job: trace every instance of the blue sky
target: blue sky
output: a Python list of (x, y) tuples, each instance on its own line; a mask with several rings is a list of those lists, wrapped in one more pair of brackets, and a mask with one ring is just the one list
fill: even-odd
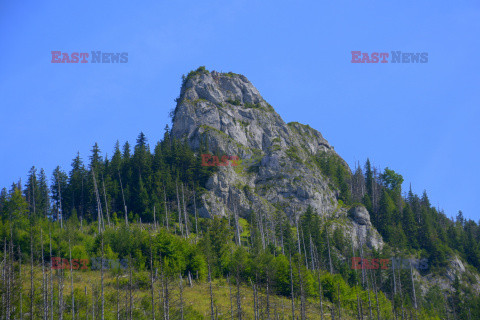
[[(181, 75), (204, 64), (209, 70), (244, 73), (286, 122), (297, 121), (318, 129), (351, 166), (369, 157), (376, 166), (392, 168), (404, 176), (406, 189), (411, 182), (414, 191), (420, 193), (426, 188), (432, 204), (444, 209), (449, 218), (461, 210), (468, 219), (480, 220), (478, 205), (480, 173), (479, 167), (480, 105), (480, 5), (478, 1), (437, 2), (425, 1), (339, 1), (324, 3), (317, 1), (145, 1), (134, 4), (130, 2), (90, 1), (75, 2), (2, 0), (0, 7), (0, 186), (7, 186), (25, 176), (30, 167), (44, 168), (49, 175), (57, 164), (67, 171), (77, 151), (87, 160), (92, 144), (98, 142), (103, 152), (111, 154), (116, 140), (134, 142), (139, 132), (143, 130), (152, 145), (163, 136), (163, 129), (170, 120), (167, 115), (180, 91)], [(355, 50), (366, 52), (389, 52), (395, 50), (406, 52), (429, 52), (427, 64), (351, 64), (351, 51)], [(125, 64), (51, 64), (51, 50), (67, 52), (128, 52), (129, 61)]]

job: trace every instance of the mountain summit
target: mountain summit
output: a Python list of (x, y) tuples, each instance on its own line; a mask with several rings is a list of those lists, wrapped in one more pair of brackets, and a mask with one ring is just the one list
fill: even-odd
[(206, 186), (208, 191), (203, 197), (201, 212), (202, 216), (227, 215), (236, 208), (240, 216), (247, 216), (250, 211), (264, 215), (267, 221), (274, 221), (273, 217), (281, 212), (286, 214), (291, 221), (296, 221), (300, 212), (304, 212), (309, 206), (322, 216), (335, 217), (346, 233), (371, 247), (378, 248), (383, 244), (380, 236), (371, 226), (367, 210), (355, 210), (353, 219), (348, 218), (348, 211), (339, 202), (339, 193), (332, 185), (331, 181), (322, 172), (318, 164), (321, 159), (333, 159), (346, 172), (351, 173), (345, 161), (341, 159), (321, 133), (308, 126), (294, 122), (286, 124), (282, 119), (245, 76), (233, 73), (210, 72), (201, 67), (185, 76), (173, 118), (172, 136), (186, 141), (194, 150), (201, 150), (201, 145), (206, 145), (209, 151), (218, 155), (238, 156), (241, 161), (239, 166), (235, 167), (228, 166), (222, 167), (211, 177)]

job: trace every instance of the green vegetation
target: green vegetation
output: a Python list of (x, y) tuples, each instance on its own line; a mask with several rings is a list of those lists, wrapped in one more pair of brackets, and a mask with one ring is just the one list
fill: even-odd
[[(103, 299), (105, 319), (121, 319), (151, 319), (153, 311), (158, 320), (168, 313), (173, 318), (198, 319), (211, 318), (212, 305), (218, 319), (231, 318), (230, 300), (237, 318), (237, 289), (241, 300), (239, 308), (243, 318), (250, 319), (255, 311), (266, 319), (282, 313), (280, 305), (284, 302), (287, 317), (291, 317), (291, 297), (293, 288), (296, 315), (300, 318), (320, 319), (320, 300), (327, 319), (331, 310), (345, 319), (357, 318), (359, 308), (365, 319), (370, 312), (377, 319), (377, 307), (382, 319), (398, 319), (403, 312), (416, 314), (419, 319), (437, 319), (456, 314), (459, 319), (480, 319), (480, 300), (469, 284), (476, 279), (466, 274), (454, 282), (455, 292), (443, 293), (434, 286), (422, 297), (418, 282), (411, 280), (409, 270), (397, 270), (396, 281), (402, 281), (402, 290), (391, 287), (394, 282), (391, 270), (369, 270), (365, 282), (361, 273), (351, 269), (350, 257), (360, 255), (352, 247), (351, 240), (341, 231), (347, 216), (323, 220), (311, 207), (301, 213), (298, 223), (291, 221), (285, 214), (286, 203), (278, 204), (273, 214), (252, 210), (240, 218), (227, 210), (227, 217), (210, 219), (198, 217), (198, 211), (206, 182), (217, 168), (201, 166), (201, 154), (209, 150), (203, 143), (196, 154), (183, 142), (172, 139), (167, 126), (163, 140), (157, 143), (152, 153), (143, 132), (139, 135), (132, 152), (127, 141), (121, 150), (117, 142), (111, 159), (104, 159), (98, 145), (94, 144), (87, 168), (78, 154), (68, 172), (57, 167), (49, 180), (44, 171), (32, 167), (25, 184), (17, 183), (0, 191), (0, 230), (2, 283), (0, 309), (5, 318), (41, 318), (53, 306), (54, 318), (73, 319), (73, 309), (78, 319), (94, 314), (100, 318)], [(401, 175), (388, 168), (381, 173), (367, 162), (364, 170), (357, 167), (353, 175), (336, 155), (326, 154), (314, 160), (339, 195), (338, 203), (350, 207), (361, 203), (370, 211), (372, 223), (388, 243), (382, 251), (371, 251), (364, 247), (364, 253), (380, 258), (401, 254), (412, 254), (427, 259), (431, 272), (444, 272), (448, 256), (457, 253), (470, 264), (466, 270), (478, 272), (480, 265), (480, 228), (474, 221), (464, 219), (461, 211), (453, 222), (432, 206), (426, 193), (419, 197), (410, 191), (403, 197)], [(99, 257), (129, 260), (128, 269), (88, 270), (50, 270), (51, 257), (69, 258), (74, 259)], [(265, 181), (264, 193), (276, 181)], [(254, 195), (254, 190), (244, 186), (245, 191)], [(257, 149), (254, 159), (262, 159)], [(290, 148), (288, 152), (294, 155), (297, 150)], [(251, 166), (249, 170), (258, 170), (259, 166)]]
[(190, 79), (191, 79), (197, 75), (208, 74), (209, 74), (209, 71), (204, 67), (206, 66), (201, 66), (195, 70), (190, 71), (186, 77), (183, 74), (182, 79), (182, 86), (184, 86), (186, 82)]
[(232, 100), (234, 99), (228, 99), (225, 101), (231, 104), (236, 106), (240, 106), (241, 104), (241, 103), (238, 99)]
[(350, 177), (350, 172), (343, 162), (336, 154), (330, 153), (322, 153), (315, 156), (313, 160), (315, 164), (319, 167), (324, 175), (329, 179), (333, 189), (338, 189), (340, 193), (339, 199), (346, 203), (350, 203), (351, 197), (349, 185)]
[(299, 152), (298, 148), (294, 146), (290, 146), (286, 151), (286, 155), (291, 159), (299, 163), (303, 163), (303, 162), (299, 156), (298, 154)]

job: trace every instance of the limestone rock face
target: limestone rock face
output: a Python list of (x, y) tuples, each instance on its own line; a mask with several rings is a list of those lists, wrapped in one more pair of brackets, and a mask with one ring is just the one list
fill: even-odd
[(367, 225), (371, 226), (370, 217), (370, 216), (366, 208), (362, 206), (357, 206), (351, 209), (351, 213), (353, 217), (353, 220), (359, 224), (360, 225)]
[[(318, 166), (313, 160), (317, 155), (330, 154), (335, 156), (350, 170), (348, 166), (337, 154), (321, 133), (308, 126), (297, 123), (286, 123), (263, 98), (258, 91), (246, 77), (237, 74), (202, 71), (197, 70), (189, 75), (184, 81), (173, 117), (172, 135), (179, 139), (185, 139), (194, 150), (198, 150), (202, 144), (206, 144), (210, 152), (219, 155), (238, 156), (241, 160), (239, 166), (234, 167), (230, 166), (220, 167), (218, 172), (211, 177), (206, 186), (208, 191), (203, 197), (200, 212), (202, 216), (225, 215), (231, 211), (233, 202), (241, 216), (247, 216), (250, 211), (260, 212), (268, 216), (282, 211), (293, 220), (310, 205), (321, 216), (330, 216), (341, 208), (337, 201), (337, 191), (332, 189), (327, 178), (323, 176)], [(353, 231), (357, 226), (367, 226), (371, 229), (368, 212), (364, 208), (359, 210), (358, 219), (348, 225)], [(381, 238), (373, 241), (367, 240), (367, 227), (362, 228), (364, 243), (382, 246)]]

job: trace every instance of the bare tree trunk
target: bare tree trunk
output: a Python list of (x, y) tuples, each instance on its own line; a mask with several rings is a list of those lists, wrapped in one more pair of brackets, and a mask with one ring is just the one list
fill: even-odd
[(107, 221), (107, 222), (110, 227), (110, 222), (109, 215), (107, 199), (106, 194), (106, 190), (104, 181), (103, 176), (102, 174), (102, 181), (104, 197), (106, 211)]
[(236, 204), (234, 204), (234, 210), (235, 228), (236, 242), (238, 246), (241, 246), (240, 230), (239, 225), (239, 221), (238, 214), (236, 208)]
[(64, 306), (63, 294), (64, 282), (64, 273), (63, 264), (62, 267), (57, 273), (59, 285), (59, 320), (63, 320)]
[(291, 303), (292, 319), (295, 319), (295, 310), (294, 295), (294, 291), (293, 274), (293, 270), (292, 263), (291, 252), (289, 256), (290, 274), (291, 293)]
[(75, 320), (75, 299), (73, 283), (73, 271), (72, 260), (71, 247), (71, 243), (69, 238), (69, 250), (70, 270), (71, 286), (72, 304), (72, 319)]
[(22, 257), (21, 253), (20, 246), (18, 246), (19, 264), (19, 301), (20, 305), (19, 309), (20, 313), (20, 320), (23, 320), (23, 296), (22, 292), (23, 290), (22, 267)]
[[(116, 306), (117, 316), (117, 320), (120, 320), (120, 310), (119, 306), (120, 302), (119, 282), (119, 273), (117, 273), (116, 276)], [(154, 317), (153, 320), (155, 320)]]
[(235, 319), (234, 318), (233, 305), (232, 294), (232, 290), (229, 276), (227, 276), (227, 281), (229, 288), (229, 292), (230, 306), (231, 320)]
[(102, 253), (101, 260), (101, 319), (104, 320), (105, 307), (104, 290), (104, 234), (102, 234), (104, 233), (100, 234), (101, 238), (101, 255)]
[(238, 265), (237, 264), (236, 273), (236, 283), (237, 291), (236, 295), (237, 305), (237, 317), (238, 319), (242, 319), (242, 311), (241, 300), (240, 281), (240, 270)]
[(378, 297), (378, 291), (376, 283), (376, 277), (372, 276), (372, 272), (370, 269), (370, 273), (372, 280), (372, 281), (374, 288), (375, 295), (376, 301), (377, 316), (377, 320), (380, 320), (380, 313)]
[(211, 320), (215, 320), (214, 305), (213, 295), (212, 286), (211, 272), (210, 263), (208, 263), (208, 278), (209, 282), (210, 298)]
[(34, 298), (35, 298), (34, 294), (35, 292), (33, 270), (33, 232), (32, 227), (31, 225), (30, 236), (30, 262), (31, 266), (30, 275), (30, 319), (34, 320), (33, 319), (34, 315)]
[(398, 270), (399, 276), (398, 280), (398, 284), (400, 296), (401, 302), (402, 320), (404, 320), (405, 317), (405, 313), (403, 300), (403, 296), (401, 282), (401, 272), (399, 268)]
[(104, 228), (102, 228), (102, 222), (103, 218), (102, 209), (101, 205), (100, 198), (97, 186), (95, 175), (93, 168), (92, 169), (92, 174), (94, 185), (94, 191), (96, 199), (97, 205), (97, 210), (98, 230), (99, 235)]
[(125, 217), (125, 223), (127, 227), (128, 225), (128, 221), (127, 208), (125, 200), (124, 192), (121, 177), (119, 170), (118, 173), (122, 193), (122, 198), (124, 207)]
[(296, 221), (297, 237), (298, 249), (298, 253), (301, 257), (301, 244), (300, 240), (299, 225), (299, 216)]
[(49, 233), (50, 247), (49, 252), (50, 250), (50, 287), (51, 293), (50, 304), (50, 308), (51, 320), (53, 320), (54, 316), (54, 311), (53, 307), (54, 303), (54, 296), (53, 277), (53, 265), (52, 260), (53, 262), (52, 255), (52, 247), (51, 234), (51, 230)]
[(129, 263), (130, 267), (129, 274), (129, 315), (130, 320), (133, 320), (133, 282), (132, 271), (132, 267), (131, 254), (129, 257)]
[(185, 235), (187, 239), (189, 236), (188, 224), (187, 213), (184, 196), (184, 187), (183, 183), (181, 184), (182, 188), (182, 201), (184, 214), (185, 228)]
[(180, 273), (179, 280), (179, 287), (180, 305), (180, 312), (181, 320), (184, 320), (184, 310), (183, 293), (183, 280), (181, 275)]
[(151, 233), (150, 236), (150, 260), (150, 271), (151, 289), (151, 294), (152, 312), (152, 319), (155, 320), (155, 312), (154, 293), (154, 284), (153, 265), (153, 261), (152, 244)]
[(300, 285), (300, 300), (301, 306), (300, 310), (301, 316), (301, 320), (305, 320), (306, 319), (305, 300), (305, 296), (303, 279), (301, 271), (300, 259), (298, 262), (298, 273)]
[(58, 172), (57, 171), (57, 181), (59, 196), (59, 201), (58, 199), (59, 205), (59, 211), (57, 211), (58, 216), (57, 219), (60, 219), (61, 229), (63, 229), (63, 218), (62, 203), (61, 190), (59, 176)]
[(166, 196), (165, 185), (164, 188), (164, 200), (165, 212), (166, 222), (167, 230), (169, 230), (169, 225), (168, 212), (167, 207)]
[(416, 297), (415, 288), (415, 284), (414, 280), (412, 267), (411, 260), (410, 261), (410, 268), (412, 284), (412, 291), (414, 303), (415, 315), (416, 319), (417, 317), (417, 309), (418, 307)]
[(196, 201), (196, 197), (195, 188), (194, 191), (193, 197), (194, 201), (194, 206), (195, 222), (195, 229), (196, 227), (195, 233), (196, 231), (195, 243), (197, 243), (198, 235), (198, 223), (197, 212)]
[(177, 201), (178, 219), (179, 227), (183, 238), (184, 235), (182, 219), (180, 202), (178, 188), (178, 179), (176, 182), (176, 193)]
[[(45, 272), (44, 250), (43, 241), (43, 228), (41, 228), (41, 241), (41, 249), (42, 269), (42, 290), (43, 310), (43, 316), (44, 320), (48, 320), (48, 296), (47, 292), (48, 292), (47, 280)], [(21, 278), (20, 281), (21, 283)]]
[(269, 319), (270, 319), (270, 288), (269, 286), (270, 278), (268, 266), (267, 264), (266, 277), (266, 318)]
[(254, 320), (258, 320), (259, 316), (258, 315), (258, 309), (257, 300), (256, 291), (256, 287), (252, 280), (250, 278), (251, 286), (252, 284), (253, 301), (254, 307), (253, 305), (254, 311)]
[(157, 227), (156, 214), (156, 209), (155, 204), (153, 208), (154, 221), (154, 225), (155, 231), (157, 231)]
[(320, 308), (320, 312), (321, 320), (325, 319), (324, 318), (323, 305), (323, 294), (321, 282), (320, 273), (320, 268), (318, 268), (317, 271), (317, 275), (319, 287), (319, 292)]
[[(363, 319), (363, 311), (361, 314), (360, 305), (360, 300), (358, 292), (358, 273), (356, 269), (355, 268), (356, 284), (355, 288), (357, 300), (357, 308), (358, 320)], [(355, 253), (354, 245), (353, 234), (352, 236), (352, 262), (356, 254)]]
[(328, 232), (326, 226), (325, 228), (325, 232), (327, 241), (328, 253), (329, 263), (330, 269), (330, 273), (333, 274), (333, 268), (331, 259), (330, 246), (329, 241), (329, 237)]

